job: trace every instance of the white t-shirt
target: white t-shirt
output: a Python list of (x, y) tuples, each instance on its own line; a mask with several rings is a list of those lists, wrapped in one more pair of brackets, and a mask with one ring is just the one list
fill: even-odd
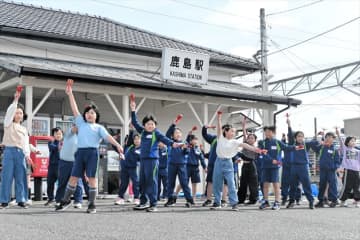
[(219, 139), (218, 137), (217, 144), (216, 152), (218, 157), (219, 158), (225, 158), (230, 159), (236, 155), (239, 151), (240, 150), (240, 146), (239, 146), (242, 142), (241, 140), (231, 139), (230, 140), (225, 138), (222, 134)]

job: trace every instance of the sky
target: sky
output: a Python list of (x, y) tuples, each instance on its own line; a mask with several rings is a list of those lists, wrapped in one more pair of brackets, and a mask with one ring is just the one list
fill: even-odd
[[(299, 0), (247, 0), (159, 0), (153, 1), (139, 0), (23, 0), (22, 3), (102, 16), (127, 24), (174, 38), (248, 58), (252, 58), (253, 54), (260, 49), (259, 11), (261, 7), (265, 9), (266, 16), (268, 43), (268, 49), (270, 53), (306, 39), (360, 16), (360, 0), (313, 0), (309, 1)], [(273, 76), (270, 81), (277, 80), (347, 63), (360, 60), (360, 19), (354, 22), (318, 38), (268, 57), (268, 63), (269, 75)], [(360, 97), (340, 88), (335, 88), (317, 92), (294, 96), (303, 101), (303, 105), (289, 110), (278, 116), (278, 133), (286, 132), (285, 113), (289, 113), (294, 128), (303, 130), (310, 137), (314, 131), (313, 121), (316, 116), (318, 123), (318, 129), (324, 128), (332, 131), (335, 126), (343, 127), (343, 119), (360, 117)], [(235, 80), (247, 86), (252, 86), (260, 83), (260, 77), (258, 73)], [(360, 71), (349, 80), (349, 83), (360, 81)], [(287, 11), (305, 5), (309, 5), (298, 9)]]

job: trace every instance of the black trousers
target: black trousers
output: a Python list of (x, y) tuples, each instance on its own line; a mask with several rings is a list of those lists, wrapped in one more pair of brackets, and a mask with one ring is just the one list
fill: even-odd
[(344, 201), (348, 199), (352, 198), (357, 201), (359, 201), (360, 199), (360, 189), (359, 191), (360, 183), (360, 172), (347, 169), (345, 169), (345, 171), (344, 176), (342, 180), (343, 184), (339, 197), (341, 201)]
[(248, 188), (250, 193), (249, 196), (249, 201), (252, 202), (256, 202), (258, 198), (258, 177), (255, 162), (251, 161), (253, 162), (248, 163), (244, 163), (241, 170), (240, 185), (238, 189), (238, 197), (239, 203), (244, 203), (246, 199)]

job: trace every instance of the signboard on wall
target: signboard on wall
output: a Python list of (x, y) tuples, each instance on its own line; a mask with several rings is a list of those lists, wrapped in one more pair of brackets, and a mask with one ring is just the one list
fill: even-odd
[(210, 59), (209, 55), (180, 50), (169, 48), (164, 48), (162, 52), (161, 77), (163, 80), (176, 81), (187, 82), (199, 84), (206, 84), (208, 80), (209, 64)]

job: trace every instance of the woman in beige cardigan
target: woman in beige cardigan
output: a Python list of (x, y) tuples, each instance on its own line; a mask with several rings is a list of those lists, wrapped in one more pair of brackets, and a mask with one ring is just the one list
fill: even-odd
[(26, 160), (29, 164), (33, 164), (30, 157), (29, 142), (29, 138), (27, 130), (24, 126), (21, 125), (24, 120), (26, 120), (26, 116), (23, 105), (18, 103), (21, 93), (21, 89), (18, 88), (15, 94), (13, 103), (8, 108), (4, 120), (4, 132), (3, 143), (5, 146), (2, 166), (0, 192), (0, 198), (1, 208), (5, 208), (9, 207), (10, 198), (12, 181), (15, 180), (15, 189), (16, 201), (19, 207), (27, 208), (26, 202), (28, 198), (27, 193)]

